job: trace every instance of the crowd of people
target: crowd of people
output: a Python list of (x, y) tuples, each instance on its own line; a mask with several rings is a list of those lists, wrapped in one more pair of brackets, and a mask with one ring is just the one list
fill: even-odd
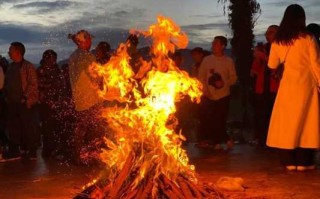
[[(96, 46), (94, 54), (91, 50), (93, 36), (87, 30), (81, 30), (68, 36), (78, 46), (68, 59), (68, 63), (60, 67), (57, 63), (57, 53), (51, 49), (44, 51), (38, 68), (24, 58), (25, 46), (20, 42), (12, 42), (9, 48), (9, 56), (12, 62), (8, 63), (5, 59), (1, 57), (0, 68), (0, 87), (1, 91), (0, 108), (0, 133), (1, 155), (0, 162), (25, 158), (32, 160), (37, 159), (37, 151), (41, 143), (42, 147), (41, 154), (43, 158), (60, 158), (81, 164), (85, 158), (81, 157), (92, 148), (104, 147), (102, 136), (106, 136), (107, 125), (100, 117), (99, 111), (103, 105), (103, 99), (98, 96), (98, 90), (102, 88), (102, 79), (90, 75), (89, 66), (94, 62), (105, 64), (109, 61), (111, 48), (108, 42), (102, 41)], [(260, 146), (278, 148), (281, 154), (281, 161), (288, 170), (306, 170), (315, 168), (314, 156), (316, 149), (320, 147), (320, 120), (319, 97), (320, 75), (320, 53), (319, 46), (320, 26), (316, 24), (305, 25), (305, 14), (303, 8), (295, 3), (287, 7), (280, 25), (270, 25), (265, 33), (266, 43), (259, 43), (255, 46), (251, 71), (254, 114), (254, 126), (255, 138), (254, 143)], [(203, 87), (203, 95), (200, 105), (189, 106), (189, 101), (178, 105), (177, 117), (180, 123), (179, 128), (186, 128), (186, 115), (195, 115), (200, 124), (197, 133), (197, 147), (221, 150), (224, 142), (228, 150), (233, 148), (234, 143), (227, 133), (227, 123), (230, 99), (230, 89), (237, 81), (237, 75), (233, 59), (225, 54), (225, 50), (228, 44), (227, 38), (223, 36), (215, 36), (212, 42), (211, 52), (198, 47), (192, 49), (191, 54), (194, 64), (189, 74), (200, 81)], [(131, 57), (130, 64), (137, 80), (141, 78), (139, 71), (143, 58), (137, 48), (139, 41), (137, 35), (131, 35), (127, 38), (128, 48), (128, 53)], [(170, 56), (178, 68), (182, 69), (183, 55), (178, 51)]]
[(33, 160), (37, 159), (37, 151), (40, 145), (42, 146), (41, 154), (43, 158), (53, 158), (63, 159), (77, 163), (81, 162), (81, 150), (86, 146), (91, 146), (96, 141), (98, 137), (104, 137), (100, 134), (106, 131), (102, 127), (101, 119), (97, 115), (97, 111), (102, 101), (99, 97), (97, 91), (101, 86), (101, 80), (92, 77), (89, 71), (89, 67), (93, 61), (104, 65), (110, 58), (110, 45), (104, 41), (100, 42), (95, 49), (94, 55), (90, 50), (93, 36), (83, 29), (70, 37), (78, 47), (71, 55), (67, 63), (62, 66), (58, 66), (57, 61), (58, 54), (52, 49), (44, 51), (38, 68), (24, 58), (26, 47), (20, 42), (11, 42), (8, 53), (12, 62), (8, 63), (5, 58), (2, 58), (0, 70), (1, 85), (1, 141), (0, 162), (15, 160), (22, 158)]

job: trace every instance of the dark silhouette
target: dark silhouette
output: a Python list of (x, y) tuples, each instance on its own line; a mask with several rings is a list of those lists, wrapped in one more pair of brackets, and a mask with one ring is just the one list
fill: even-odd
[(235, 64), (241, 87), (242, 92), (242, 102), (244, 109), (243, 117), (244, 129), (248, 123), (248, 103), (249, 99), (250, 77), (250, 69), (253, 59), (253, 52), (252, 52), (254, 40), (253, 28), (257, 19), (257, 15), (260, 15), (261, 12), (260, 5), (256, 0), (219, 0), (217, 1), (225, 4), (228, 2), (230, 3), (228, 7), (228, 13), (229, 23), (233, 32), (233, 38), (231, 39), (232, 53), (235, 57)]
[(14, 42), (10, 44), (9, 55), (12, 61), (9, 66), (6, 74), (5, 85), (6, 98), (8, 107), (8, 116), (7, 125), (9, 137), (9, 151), (3, 156), (7, 160), (12, 160), (19, 159), (22, 155), (31, 159), (36, 159), (36, 153), (39, 137), (38, 133), (35, 129), (35, 119), (34, 107), (38, 101), (38, 82), (35, 67), (28, 61), (24, 59), (25, 49), (24, 45), (19, 42)]
[(307, 28), (308, 31), (314, 35), (316, 40), (317, 40), (317, 41), (320, 46), (320, 26), (319, 24), (311, 23), (309, 24), (308, 24), (306, 28)]

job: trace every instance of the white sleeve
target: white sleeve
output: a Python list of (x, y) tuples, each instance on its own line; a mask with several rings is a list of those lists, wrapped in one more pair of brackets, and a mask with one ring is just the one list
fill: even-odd
[(207, 59), (205, 58), (204, 57), (203, 62), (202, 60), (200, 67), (199, 65), (199, 70), (198, 77), (199, 81), (203, 84), (204, 87), (206, 84), (206, 80), (207, 82), (206, 77), (206, 65)]
[(280, 59), (276, 48), (276, 44), (272, 43), (269, 57), (268, 62), (268, 67), (272, 69), (273, 69), (277, 68), (280, 63)]

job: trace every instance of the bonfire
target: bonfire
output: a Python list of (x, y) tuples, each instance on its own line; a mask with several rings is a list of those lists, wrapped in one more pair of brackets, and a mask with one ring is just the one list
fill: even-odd
[(107, 146), (100, 155), (101, 159), (106, 166), (106, 173), (84, 187), (84, 191), (74, 198), (91, 198), (98, 199), (107, 198), (118, 199), (170, 198), (174, 199), (197, 198), (215, 198), (220, 197), (214, 188), (197, 180), (194, 166), (190, 164), (186, 152), (181, 146), (184, 139), (181, 133), (175, 129), (177, 121), (173, 115), (176, 111), (175, 104), (184, 97), (189, 97), (194, 103), (199, 103), (202, 92), (202, 86), (200, 82), (175, 66), (169, 55), (174, 52), (176, 48), (185, 48), (188, 43), (188, 38), (172, 20), (159, 16), (156, 24), (150, 26), (148, 31), (139, 31), (144, 37), (151, 38), (152, 44), (150, 52), (152, 57), (150, 61), (141, 61), (141, 66), (139, 71), (136, 75), (129, 64), (130, 60), (127, 50), (129, 43), (122, 43), (107, 64), (102, 66), (94, 63), (92, 67), (92, 73), (104, 79), (104, 89), (99, 93), (101, 97), (109, 101), (117, 101), (119, 105), (105, 108), (102, 115), (106, 120), (110, 128), (114, 133), (113, 138), (104, 138)]

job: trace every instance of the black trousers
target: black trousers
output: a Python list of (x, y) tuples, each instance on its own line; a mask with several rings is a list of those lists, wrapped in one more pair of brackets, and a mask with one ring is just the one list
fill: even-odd
[(310, 166), (315, 164), (315, 154), (316, 150), (314, 149), (301, 148), (298, 148), (294, 149), (279, 149), (279, 152), (281, 164), (282, 164), (285, 166)]
[(103, 138), (105, 134), (105, 127), (104, 120), (100, 115), (99, 111), (100, 107), (96, 106), (97, 107), (91, 107), (90, 109), (75, 113), (77, 114), (77, 115), (75, 127), (71, 142), (72, 142), (73, 153), (72, 158), (77, 162), (81, 159), (82, 159), (81, 155), (83, 150), (88, 151), (97, 149), (96, 145), (101, 144), (101, 140), (103, 143)]
[[(6, 104), (3, 97), (1, 91), (0, 93), (0, 147), (8, 144), (8, 139), (6, 133), (6, 117), (7, 109)], [(1, 150), (0, 152), (1, 154)]]
[(266, 141), (268, 128), (269, 123), (268, 104), (268, 96), (264, 94), (255, 94), (254, 97), (254, 131), (255, 137), (258, 141), (258, 144), (261, 145), (266, 145)]
[(8, 104), (7, 121), (7, 126), (9, 142), (9, 152), (16, 153), (20, 150), (19, 149), (30, 152), (35, 153), (38, 145), (39, 136), (37, 131), (35, 129), (35, 114), (33, 108), (28, 108), (23, 104)]
[(207, 98), (202, 98), (202, 103), (200, 109), (200, 131), (198, 135), (198, 140), (200, 141), (204, 140), (208, 140), (212, 141), (213, 144), (219, 144), (219, 143), (227, 141), (229, 138), (226, 131), (226, 125), (228, 114), (228, 113), (230, 98), (229, 96), (216, 100), (211, 100)]
[(57, 135), (57, 126), (58, 128), (57, 116), (56, 111), (52, 109), (49, 105), (45, 104), (40, 104), (38, 107), (40, 118), (41, 125), (41, 129), (43, 148), (42, 153), (45, 155), (50, 155), (54, 152), (56, 151), (57, 145), (56, 147)]

